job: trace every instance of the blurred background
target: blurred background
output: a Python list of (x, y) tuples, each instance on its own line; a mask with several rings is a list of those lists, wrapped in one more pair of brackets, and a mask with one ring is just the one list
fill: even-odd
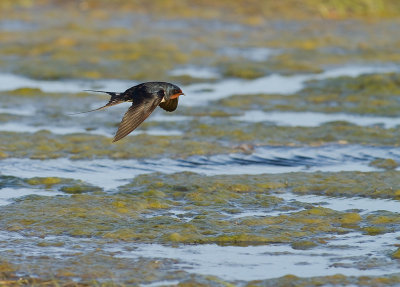
[[(3, 71), (20, 74), (39, 79), (82, 78), (87, 79), (110, 78), (141, 80), (160, 78), (182, 82), (194, 82), (199, 76), (216, 77), (215, 73), (201, 73), (203, 68), (214, 71), (225, 77), (256, 78), (271, 73), (315, 73), (328, 66), (364, 61), (375, 62), (389, 62), (398, 61), (398, 40), (394, 20), (399, 14), (400, 4), (391, 0), (298, 1), (294, 0), (278, 1), (213, 1), (80, 1), (6, 1), (1, 2), (2, 31), (1, 62)], [(195, 66), (199, 75), (173, 71), (178, 68)]]

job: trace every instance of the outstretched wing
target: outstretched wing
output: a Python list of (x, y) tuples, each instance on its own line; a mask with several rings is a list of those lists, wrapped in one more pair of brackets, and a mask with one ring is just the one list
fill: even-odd
[(178, 98), (174, 98), (164, 102), (160, 103), (160, 107), (169, 112), (175, 111), (178, 105)]
[(132, 105), (125, 114), (120, 124), (117, 132), (113, 140), (115, 142), (125, 137), (140, 125), (154, 110), (160, 103), (162, 99), (156, 96), (150, 98), (146, 97), (138, 98), (134, 100)]

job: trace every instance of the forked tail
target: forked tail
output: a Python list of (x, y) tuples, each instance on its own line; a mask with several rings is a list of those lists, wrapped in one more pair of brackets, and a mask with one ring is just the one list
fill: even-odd
[(95, 90), (83, 90), (86, 91), (99, 92), (109, 94), (111, 97), (109, 101), (106, 105), (103, 106), (92, 110), (81, 112), (69, 114), (70, 115), (75, 115), (80, 114), (87, 113), (104, 109), (114, 105), (120, 104), (120, 103), (124, 102), (123, 97), (121, 97), (122, 94), (120, 93), (103, 91)]

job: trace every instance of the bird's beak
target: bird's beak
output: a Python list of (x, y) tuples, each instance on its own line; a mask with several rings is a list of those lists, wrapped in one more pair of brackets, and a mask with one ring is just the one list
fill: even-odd
[(170, 99), (174, 99), (179, 97), (180, 96), (185, 94), (182, 92), (178, 92), (180, 93), (177, 93), (171, 96)]

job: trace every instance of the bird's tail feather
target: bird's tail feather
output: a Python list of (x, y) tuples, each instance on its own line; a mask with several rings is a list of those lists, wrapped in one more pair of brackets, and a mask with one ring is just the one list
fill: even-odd
[(96, 90), (87, 89), (82, 91), (89, 91), (94, 92), (105, 93), (111, 95), (112, 97), (120, 94), (121, 93), (112, 92), (97, 90)]
[(83, 91), (88, 91), (105, 93), (109, 94), (111, 97), (109, 101), (106, 105), (103, 106), (92, 110), (81, 112), (69, 114), (70, 115), (74, 115), (92, 112), (94, 111), (98, 111), (109, 107), (115, 105), (119, 104), (125, 101), (121, 96), (121, 93), (111, 92), (95, 90), (85, 90)]

